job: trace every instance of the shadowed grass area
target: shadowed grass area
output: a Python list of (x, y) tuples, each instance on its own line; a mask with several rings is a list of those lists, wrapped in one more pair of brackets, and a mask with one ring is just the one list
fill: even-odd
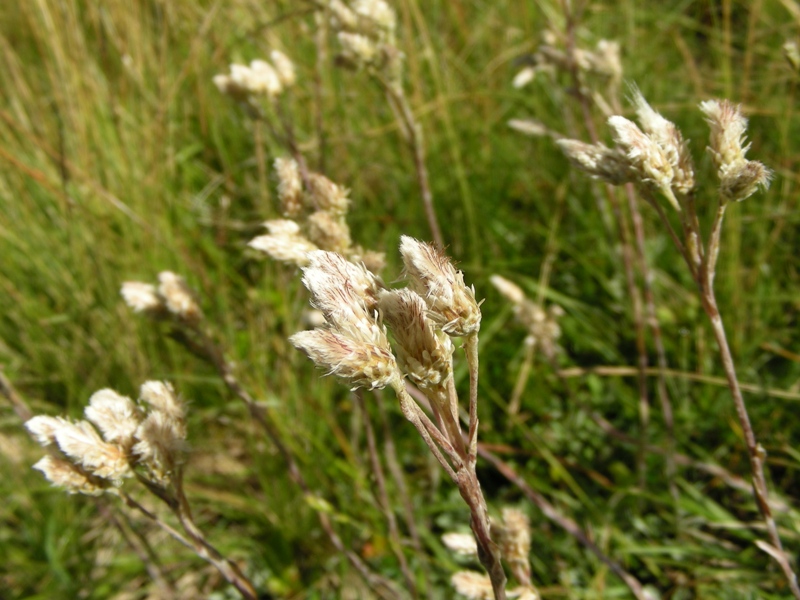
[[(37, 413), (79, 417), (91, 393), (107, 386), (132, 397), (145, 379), (168, 379), (190, 404), (187, 488), (198, 521), (221, 552), (239, 562), (261, 588), (280, 598), (373, 597), (322, 532), (315, 512), (328, 514), (347, 547), (400, 587), (403, 582), (365, 448), (364, 418), (347, 389), (321, 373), (286, 340), (304, 325), (307, 295), (295, 270), (264, 259), (245, 245), (279, 214), (271, 162), (287, 152), (210, 82), (232, 62), (248, 62), (280, 47), (296, 62), (299, 82), (287, 103), (301, 147), (313, 168), (351, 189), (350, 225), (357, 244), (387, 252), (387, 283), (400, 273), (399, 235), (429, 238), (411, 157), (381, 91), (366, 75), (335, 68), (333, 39), (318, 60), (312, 5), (288, 2), (39, 1), (4, 4), (0, 11), (0, 366)], [(570, 78), (542, 73), (522, 90), (510, 83), (542, 41), (545, 29), (564, 30), (560, 2), (396, 1), (408, 99), (423, 128), (435, 205), (448, 249), (484, 301), (481, 343), (481, 439), (640, 581), (669, 598), (782, 598), (789, 594), (778, 570), (754, 542), (765, 537), (749, 486), (732, 487), (697, 463), (713, 463), (749, 482), (747, 455), (731, 399), (722, 377), (714, 339), (688, 274), (649, 206), (641, 205), (657, 310), (663, 331), (678, 454), (677, 501), (668, 492), (664, 456), (668, 438), (657, 402), (655, 372), (647, 379), (651, 406), (645, 487), (636, 479), (640, 421), (635, 368), (620, 376), (595, 367), (636, 367), (636, 339), (614, 217), (593, 183), (572, 170), (551, 139), (525, 137), (507, 126), (509, 118), (534, 118), (571, 137), (588, 139)], [(756, 387), (746, 397), (757, 436), (767, 451), (773, 492), (787, 507), (775, 513), (785, 546), (794, 557), (800, 548), (798, 533), (798, 326), (797, 193), (798, 127), (795, 115), (798, 75), (783, 58), (781, 45), (797, 36), (800, 12), (795, 2), (674, 3), (667, 7), (624, 1), (588, 3), (577, 31), (578, 46), (592, 49), (600, 38), (621, 42), (625, 81), (635, 82), (651, 103), (690, 138), (699, 178), (698, 207), (707, 223), (716, 211), (714, 169), (704, 149), (708, 131), (696, 104), (711, 97), (726, 97), (744, 105), (752, 156), (776, 170), (772, 189), (728, 209), (717, 281), (718, 297), (741, 380)], [(0, 414), (0, 594), (2, 598), (143, 598), (154, 592), (145, 564), (126, 537), (143, 534), (180, 598), (229, 597), (216, 571), (143, 519), (124, 522), (117, 499), (64, 495), (29, 468), (42, 454), (5, 404)], [(133, 316), (118, 295), (124, 280), (153, 281), (162, 269), (185, 275), (244, 387), (278, 416), (277, 426), (309, 483), (309, 495), (294, 486), (280, 455), (210, 367), (167, 337), (168, 328)], [(423, 597), (453, 598), (449, 577), (469, 563), (452, 557), (438, 539), (446, 530), (467, 530), (467, 511), (387, 392), (383, 402), (424, 552), (402, 546)], [(491, 513), (515, 504), (531, 516), (533, 578), (545, 598), (630, 598), (627, 588), (583, 546), (548, 519), (487, 462), (477, 464)], [(524, 332), (488, 279), (496, 272), (565, 309), (557, 366), (536, 358), (516, 416), (506, 408), (525, 359)], [(388, 477), (389, 495), (405, 543), (410, 536), (397, 478)], [(378, 402), (365, 397), (382, 453), (387, 440)], [(466, 366), (457, 364), (457, 386), (467, 390)], [(607, 142), (603, 114), (591, 113)], [(652, 340), (647, 338), (651, 368), (656, 364)]]

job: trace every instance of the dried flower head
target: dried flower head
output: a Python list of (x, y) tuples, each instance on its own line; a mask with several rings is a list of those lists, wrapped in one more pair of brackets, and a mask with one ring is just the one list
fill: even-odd
[(309, 253), (319, 250), (317, 246), (299, 233), (299, 227), (292, 221), (281, 220), (279, 221), (270, 221), (265, 224), (271, 232), (267, 235), (257, 236), (247, 244), (254, 249), (267, 253), (272, 259), (302, 267), (307, 265)]
[[(304, 271), (303, 283), (311, 293), (313, 305), (324, 313), (329, 323), (336, 324), (342, 321), (360, 320), (363, 314), (371, 315), (377, 306), (378, 291), (383, 288), (382, 281), (364, 267), (354, 264), (335, 252), (315, 251), (308, 255), (309, 262)], [(355, 312), (356, 317), (347, 316)]]
[(140, 401), (150, 406), (152, 411), (157, 411), (163, 413), (173, 424), (176, 436), (184, 440), (187, 434), (186, 429), (186, 406), (177, 396), (171, 384), (167, 382), (157, 381), (147, 381), (140, 387)]
[(87, 495), (98, 496), (104, 493), (111, 485), (108, 481), (92, 477), (81, 470), (69, 461), (51, 456), (45, 456), (32, 467), (42, 472), (47, 479), (55, 486), (63, 488), (70, 494), (81, 493)]
[(674, 173), (671, 162), (662, 148), (653, 138), (641, 131), (635, 123), (619, 115), (608, 118), (608, 122), (614, 141), (623, 151), (629, 161), (639, 183), (652, 185), (661, 191), (676, 210), (680, 211), (680, 207), (672, 192), (672, 184)]
[(347, 254), (352, 244), (349, 227), (343, 218), (326, 211), (317, 211), (309, 215), (307, 222), (309, 238), (321, 249), (334, 252), (341, 254)]
[(473, 534), (459, 533), (451, 532), (443, 535), (442, 540), (446, 547), (456, 555), (463, 556), (476, 557), (478, 552), (477, 544)]
[(747, 160), (745, 155), (751, 145), (745, 145), (747, 120), (741, 113), (740, 107), (728, 101), (708, 100), (700, 104), (701, 111), (706, 115), (710, 130), (710, 142), (709, 149), (720, 179), (720, 194), (724, 200), (741, 201), (753, 194), (759, 187), (767, 189), (771, 180), (772, 172), (760, 162)]
[(278, 195), (281, 206), (281, 211), (284, 216), (292, 218), (299, 216), (302, 212), (304, 208), (302, 186), (298, 163), (294, 159), (286, 158), (275, 158), (274, 167), (278, 177)]
[(502, 512), (502, 525), (492, 524), (492, 535), (500, 547), (501, 553), (519, 582), (524, 584), (531, 583), (531, 571), (529, 557), (531, 546), (531, 539), (530, 524), (527, 515), (518, 509), (510, 507), (505, 507)]
[(293, 86), (296, 82), (296, 74), (294, 65), (287, 55), (277, 50), (272, 50), (270, 54), (270, 58), (277, 74), (281, 85), (285, 88)]
[(386, 257), (385, 253), (376, 251), (366, 250), (359, 246), (351, 247), (348, 257), (350, 261), (356, 264), (363, 264), (366, 269), (373, 273), (379, 273), (386, 267)]
[(379, 49), (375, 42), (367, 36), (355, 33), (341, 31), (337, 35), (339, 41), (342, 48), (341, 58), (347, 64), (357, 67), (367, 66), (376, 63), (379, 56)]
[(492, 585), (488, 575), (471, 571), (458, 571), (451, 577), (451, 581), (456, 591), (470, 600), (494, 600), (494, 595)]
[(342, 378), (355, 388), (364, 387), (370, 389), (384, 388), (400, 377), (398, 369), (384, 330), (376, 324), (366, 325), (364, 327), (346, 328), (340, 332), (327, 329), (318, 329), (296, 333), (290, 337), (290, 342), (297, 348), (305, 352), (313, 362), (333, 375)]
[(654, 110), (647, 102), (639, 90), (635, 86), (632, 90), (632, 98), (642, 130), (652, 139), (656, 142), (663, 151), (673, 170), (672, 188), (683, 195), (689, 193), (693, 188), (695, 183), (692, 159), (686, 143), (677, 127)]
[(130, 474), (127, 455), (125, 451), (117, 446), (104, 441), (88, 421), (79, 421), (75, 423), (65, 422), (55, 433), (55, 440), (60, 450), (78, 465), (84, 468), (92, 475), (116, 481)]
[(585, 172), (592, 177), (616, 185), (631, 181), (633, 174), (631, 170), (630, 162), (625, 153), (616, 148), (610, 149), (602, 144), (588, 144), (577, 140), (567, 139), (559, 139), (556, 143), (573, 166)]
[(307, 183), (309, 187), (308, 191), (311, 203), (317, 211), (326, 211), (336, 215), (343, 215), (347, 212), (350, 202), (347, 189), (336, 184), (326, 177), (318, 173), (309, 173)]
[(396, 25), (396, 16), (394, 11), (388, 3), (383, 0), (355, 0), (352, 4), (352, 9), (360, 18), (362, 26), (367, 31), (382, 37), (389, 37), (393, 36)]
[(155, 285), (140, 282), (124, 282), (121, 289), (121, 294), (126, 304), (132, 308), (134, 312), (147, 314), (151, 316), (163, 316), (166, 312), (166, 307), (163, 300), (158, 294)]
[(51, 445), (56, 443), (55, 433), (70, 422), (62, 417), (53, 417), (42, 415), (38, 415), (28, 420), (25, 425), (29, 432), (40, 445), (45, 446)]
[(446, 333), (451, 336), (460, 337), (477, 333), (480, 327), (481, 315), (479, 307), (475, 299), (474, 289), (465, 285), (462, 273), (454, 268), (450, 260), (431, 245), (419, 241), (408, 236), (402, 236), (400, 248), (411, 289), (417, 292), (427, 304), (430, 318)]
[(131, 399), (121, 395), (110, 389), (103, 389), (93, 394), (84, 412), (87, 419), (96, 425), (107, 442), (115, 442), (124, 447), (129, 447), (132, 443), (134, 435), (142, 418), (134, 403)]
[(530, 83), (535, 78), (537, 71), (533, 66), (526, 66), (516, 74), (512, 81), (512, 86), (517, 89), (521, 89)]
[(378, 307), (391, 330), (397, 343), (398, 349), (397, 359), (401, 368), (410, 379), (421, 388), (426, 389), (443, 386), (452, 373), (451, 360), (454, 348), (448, 336), (435, 327), (426, 314), (427, 308), (423, 299), (416, 293), (407, 289), (380, 292)]
[(158, 274), (159, 283), (158, 292), (169, 312), (175, 317), (191, 325), (195, 325), (201, 321), (203, 317), (202, 312), (194, 297), (193, 293), (186, 283), (183, 278), (172, 272), (168, 271), (164, 271)]
[(327, 3), (327, 7), (330, 11), (333, 25), (337, 28), (353, 30), (358, 27), (358, 18), (355, 12), (348, 7), (342, 0), (331, 0)]
[(162, 484), (168, 483), (175, 474), (178, 467), (182, 463), (185, 449), (185, 427), (178, 423), (167, 414), (159, 410), (155, 410), (150, 412), (140, 424), (136, 432), (137, 443), (132, 448), (133, 454), (137, 456), (139, 463), (145, 466), (153, 477)]
[(589, 55), (588, 60), (591, 71), (614, 80), (621, 80), (623, 72), (620, 54), (620, 46), (619, 42), (615, 41), (600, 39), (597, 44), (594, 52)]

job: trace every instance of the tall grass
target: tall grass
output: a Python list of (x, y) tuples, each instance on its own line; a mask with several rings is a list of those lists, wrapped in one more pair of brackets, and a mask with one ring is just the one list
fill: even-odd
[[(238, 562), (264, 591), (286, 598), (372, 597), (349, 562), (329, 544), (315, 513), (327, 514), (346, 544), (378, 574), (401, 585), (403, 577), (373, 478), (362, 412), (347, 390), (320, 375), (286, 340), (303, 325), (306, 296), (295, 271), (263, 260), (245, 247), (265, 219), (278, 217), (274, 183), (264, 163), (285, 152), (213, 87), (211, 76), (279, 48), (291, 54), (302, 78), (291, 109), (301, 145), (313, 166), (352, 190), (351, 228), (362, 245), (387, 251), (389, 273), (399, 272), (399, 235), (429, 236), (411, 156), (379, 88), (362, 75), (332, 67), (333, 43), (318, 68), (310, 5), (286, 2), (38, 2), (4, 3), (0, 18), (0, 366), (37, 413), (79, 415), (92, 391), (109, 386), (130, 396), (145, 379), (169, 379), (190, 403), (187, 481), (197, 520), (222, 553)], [(572, 172), (550, 139), (523, 137), (505, 125), (510, 118), (534, 117), (554, 128), (582, 128), (568, 79), (540, 78), (520, 91), (509, 84), (546, 27), (562, 28), (560, 3), (397, 1), (399, 44), (405, 55), (407, 100), (424, 131), (430, 183), (445, 242), (482, 299), (481, 440), (563, 515), (576, 521), (600, 551), (664, 597), (779, 598), (788, 594), (772, 561), (753, 544), (764, 537), (746, 477), (747, 452), (719, 366), (713, 336), (684, 269), (651, 212), (642, 207), (655, 298), (668, 360), (667, 386), (675, 411), (676, 502), (665, 480), (667, 431), (654, 402), (641, 480), (636, 468), (641, 445), (635, 330), (612, 218), (598, 210), (591, 184)], [(714, 96), (741, 102), (750, 120), (751, 154), (777, 171), (770, 193), (746, 201), (728, 214), (717, 277), (717, 295), (741, 379), (757, 436), (767, 451), (772, 491), (787, 507), (776, 516), (788, 552), (798, 551), (797, 473), (798, 289), (796, 248), (797, 75), (783, 59), (780, 46), (797, 35), (800, 13), (794, 2), (656, 5), (629, 2), (590, 3), (577, 32), (580, 45), (613, 38), (622, 45), (625, 75), (700, 148), (708, 133), (695, 104)], [(39, 456), (12, 409), (0, 409), (0, 425), (0, 597), (145, 597), (151, 583), (134, 534), (149, 541), (166, 576), (183, 597), (207, 597), (227, 587), (214, 570), (143, 521), (125, 522), (113, 503), (60, 494), (29, 468)], [(244, 387), (271, 410), (313, 493), (298, 492), (280, 455), (209, 367), (145, 321), (133, 318), (118, 296), (125, 280), (151, 280), (162, 269), (184, 273)], [(386, 417), (408, 489), (423, 551), (414, 551), (396, 478), (385, 481), (411, 571), (431, 597), (453, 597), (449, 576), (465, 566), (447, 552), (439, 535), (466, 526), (468, 515), (453, 488), (441, 480), (418, 439), (393, 404)], [(544, 597), (612, 598), (630, 593), (618, 577), (486, 460), (478, 460), (478, 472), (492, 515), (513, 504), (531, 516), (533, 579)], [(557, 365), (536, 358), (516, 415), (505, 411), (525, 359), (524, 332), (488, 279), (496, 272), (518, 283), (528, 295), (565, 308)], [(378, 405), (365, 398), (382, 457), (386, 442)], [(711, 161), (695, 151), (696, 166), (711, 179)], [(465, 396), (469, 381), (463, 364), (456, 379)], [(656, 399), (655, 371), (649, 372), (647, 390)], [(700, 205), (701, 218), (715, 211), (711, 201)]]

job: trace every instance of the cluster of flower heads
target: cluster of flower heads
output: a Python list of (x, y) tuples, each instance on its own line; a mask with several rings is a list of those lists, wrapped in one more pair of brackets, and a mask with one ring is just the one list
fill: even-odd
[[(356, 265), (336, 253), (320, 251), (310, 252), (302, 281), (310, 291), (312, 304), (324, 314), (325, 324), (320, 328), (295, 334), (289, 340), (302, 350), (317, 364), (355, 387), (376, 388), (401, 386), (404, 374), (434, 401), (441, 402), (446, 396), (445, 387), (452, 374), (453, 345), (449, 337), (464, 337), (477, 333), (480, 327), (481, 314), (472, 288), (465, 285), (462, 274), (433, 246), (403, 235), (400, 247), (409, 284), (405, 289), (388, 290), (379, 278), (363, 266)], [(386, 324), (392, 332), (397, 348), (396, 355), (389, 343)]]
[(120, 293), (124, 300), (135, 312), (144, 314), (155, 319), (170, 319), (184, 325), (195, 326), (202, 320), (203, 314), (191, 290), (181, 277), (170, 271), (165, 271), (158, 274), (159, 285), (155, 285), (142, 282), (124, 282)]
[(620, 56), (620, 47), (617, 41), (599, 40), (594, 50), (576, 48), (571, 52), (575, 65), (570, 64), (570, 54), (565, 47), (566, 43), (562, 36), (551, 30), (546, 30), (543, 35), (543, 40), (534, 54), (530, 58), (530, 63), (522, 68), (516, 75), (513, 80), (514, 87), (521, 88), (527, 85), (541, 72), (551, 73), (568, 70), (574, 66), (581, 73), (593, 74), (605, 78), (617, 85), (621, 79), (623, 71)]
[(148, 480), (162, 486), (169, 483), (183, 459), (186, 434), (186, 414), (184, 404), (179, 400), (170, 384), (158, 381), (150, 381), (142, 384), (138, 404), (110, 389), (103, 389), (93, 394), (85, 411), (86, 420), (74, 422), (61, 417), (35, 416), (26, 423), (27, 429), (43, 447), (54, 446), (59, 451), (46, 456), (34, 465), (51, 483), (72, 493), (95, 495), (114, 491), (138, 468)]
[[(695, 186), (694, 168), (688, 146), (677, 127), (650, 107), (639, 91), (634, 89), (632, 98), (640, 126), (618, 114), (609, 118), (608, 123), (615, 145), (612, 149), (600, 143), (590, 144), (576, 140), (560, 139), (557, 143), (573, 165), (594, 177), (615, 185), (630, 182), (660, 192), (677, 211), (681, 212), (681, 200), (691, 193)], [(709, 149), (720, 180), (720, 196), (723, 201), (741, 201), (753, 194), (759, 187), (768, 188), (772, 173), (761, 163), (744, 158), (750, 144), (745, 145), (746, 121), (738, 106), (726, 101), (710, 100), (700, 103), (700, 110), (706, 115), (711, 131)]]
[(385, 254), (366, 250), (353, 244), (346, 216), (350, 203), (347, 189), (333, 182), (319, 173), (309, 172), (304, 180), (296, 160), (287, 158), (279, 158), (274, 161), (278, 180), (278, 194), (284, 219), (271, 220), (264, 223), (269, 233), (250, 240), (250, 246), (267, 254), (276, 260), (303, 267), (308, 264), (309, 253), (316, 250), (323, 250), (338, 253), (357, 263), (363, 262), (370, 270), (379, 272), (385, 264)]
[(498, 275), (493, 275), (490, 280), (497, 290), (513, 304), (515, 317), (527, 330), (527, 335), (525, 343), (535, 349), (539, 349), (548, 359), (552, 359), (557, 353), (559, 349), (558, 343), (561, 333), (558, 321), (563, 314), (563, 310), (560, 306), (552, 305), (546, 309), (527, 298), (522, 289), (512, 282)]
[[(530, 561), (531, 541), (530, 523), (526, 514), (520, 510), (512, 507), (505, 507), (502, 512), (502, 519), (498, 522), (492, 521), (492, 536), (498, 544), (503, 559), (519, 584), (518, 587), (507, 591), (507, 597), (522, 600), (539, 600), (540, 596), (532, 582)], [(490, 600), (494, 598), (493, 589), (488, 575), (470, 570), (455, 572), (451, 580), (457, 592), (471, 600)], [(476, 558), (478, 550), (474, 535), (465, 533), (448, 533), (442, 536), (442, 542), (455, 554), (462, 557)]]
[(284, 90), (293, 86), (296, 82), (296, 72), (292, 61), (283, 53), (274, 49), (270, 54), (271, 62), (258, 59), (252, 61), (249, 65), (231, 64), (229, 73), (214, 75), (213, 82), (221, 92), (239, 101), (250, 103), (261, 97), (273, 99), (280, 95)]
[(389, 4), (383, 0), (355, 0), (348, 5), (341, 0), (330, 0), (326, 2), (320, 2), (321, 7), (329, 13), (341, 47), (341, 51), (338, 58), (340, 63), (351, 68), (377, 68), (382, 69), (391, 64), (397, 63), (399, 56), (395, 43), (396, 14)]

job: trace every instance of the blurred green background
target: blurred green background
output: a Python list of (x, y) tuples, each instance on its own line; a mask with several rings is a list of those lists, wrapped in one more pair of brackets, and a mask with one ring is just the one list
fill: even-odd
[[(108, 386), (133, 397), (146, 379), (169, 379), (190, 403), (188, 493), (207, 535), (277, 598), (372, 597), (322, 534), (313, 511), (329, 511), (343, 539), (378, 572), (402, 585), (366, 456), (362, 418), (346, 388), (324, 377), (285, 338), (302, 328), (307, 296), (294, 269), (269, 262), (245, 247), (265, 219), (279, 216), (270, 161), (286, 153), (213, 86), (211, 76), (280, 48), (295, 60), (300, 80), (290, 102), (299, 140), (313, 167), (353, 190), (350, 223), (356, 242), (388, 253), (387, 282), (399, 276), (398, 236), (429, 237), (411, 159), (380, 90), (366, 75), (334, 68), (335, 42), (317, 56), (313, 7), (300, 1), (34, 0), (0, 5), (0, 366), (37, 412), (79, 417), (91, 392)], [(414, 112), (424, 127), (433, 192), (448, 249), (484, 301), (481, 363), (481, 436), (535, 488), (588, 531), (600, 548), (665, 598), (781, 598), (789, 595), (773, 562), (753, 544), (765, 535), (751, 495), (690, 464), (678, 467), (676, 501), (668, 491), (663, 453), (648, 452), (645, 486), (637, 479), (638, 397), (636, 378), (593, 374), (563, 378), (541, 357), (535, 363), (517, 416), (505, 411), (522, 362), (524, 332), (488, 280), (496, 272), (564, 308), (559, 368), (637, 365), (635, 334), (614, 219), (598, 210), (597, 187), (570, 167), (550, 139), (526, 137), (506, 126), (510, 118), (535, 118), (556, 130), (587, 138), (568, 76), (541, 74), (524, 89), (510, 84), (549, 28), (564, 30), (560, 2), (397, 0), (399, 43), (405, 55), (405, 83)], [(797, 500), (800, 373), (796, 168), (800, 147), (795, 111), (798, 77), (780, 49), (800, 32), (800, 4), (792, 0), (686, 2), (589, 2), (577, 30), (577, 45), (592, 49), (601, 38), (620, 42), (625, 77), (691, 140), (698, 172), (700, 214), (714, 215), (716, 178), (704, 149), (707, 132), (697, 102), (719, 96), (741, 103), (750, 123), (751, 156), (776, 170), (772, 189), (729, 209), (716, 287), (741, 379), (755, 387), (746, 395), (757, 436), (768, 452), (771, 483), (788, 508), (776, 516), (788, 551), (799, 551)], [(6, 403), (0, 408), (0, 598), (143, 598), (155, 593), (142, 562), (109, 522), (117, 504), (62, 494), (29, 468), (41, 454)], [(747, 455), (712, 337), (686, 270), (648, 207), (642, 205), (655, 297), (666, 349), (678, 452), (748, 478)], [(118, 295), (125, 280), (151, 281), (165, 268), (186, 276), (243, 382), (258, 400), (269, 403), (321, 502), (305, 503), (277, 453), (209, 367), (168, 339), (161, 328), (132, 315)], [(389, 417), (425, 552), (404, 548), (421, 587), (434, 598), (454, 598), (448, 577), (467, 565), (448, 554), (438, 537), (447, 530), (466, 530), (468, 514), (453, 486), (439, 476), (416, 433), (392, 405)], [(491, 512), (515, 504), (532, 517), (534, 579), (545, 598), (630, 598), (621, 582), (569, 535), (551, 523), (491, 466), (478, 464)], [(211, 567), (135, 517), (129, 526), (147, 535), (183, 598), (226, 597), (226, 587)], [(663, 450), (667, 439), (651, 376), (649, 444)], [(607, 435), (592, 414), (600, 414), (635, 443)], [(548, 287), (540, 288), (542, 269), (549, 269)], [(366, 400), (378, 424), (375, 402)]]

